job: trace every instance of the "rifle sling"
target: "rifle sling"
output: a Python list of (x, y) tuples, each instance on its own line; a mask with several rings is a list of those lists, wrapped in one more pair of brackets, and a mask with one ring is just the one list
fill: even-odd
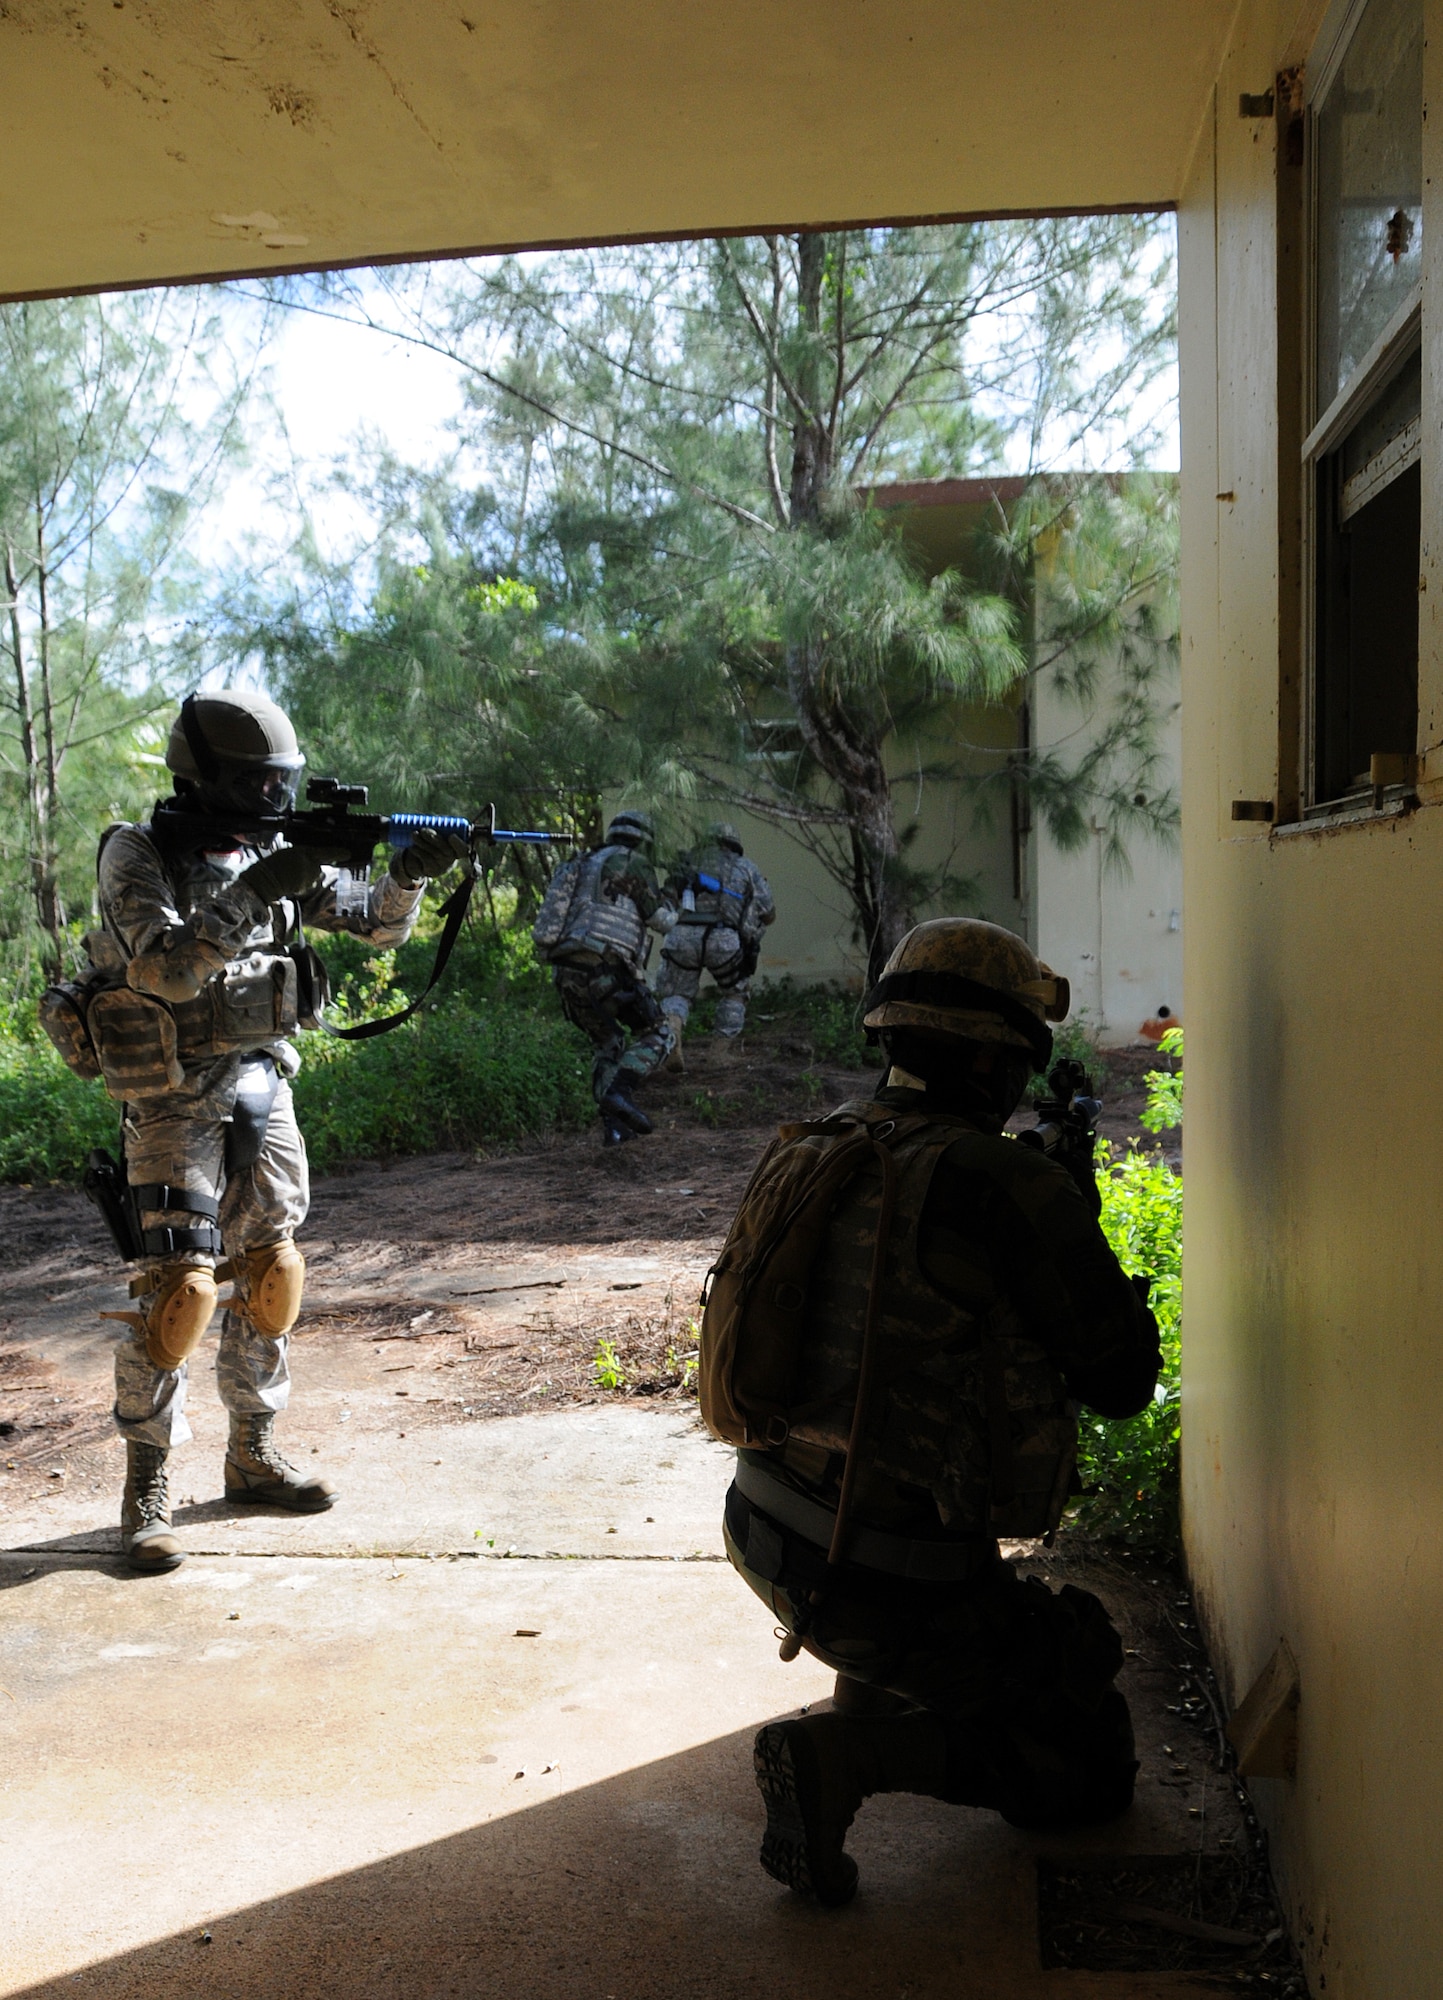
[(444, 924), (428, 981), (420, 994), (403, 1009), (392, 1015), (346, 1028), (338, 1028), (322, 1019), (320, 1025), (327, 1034), (337, 1039), (356, 1041), (369, 1039), (400, 1026), (415, 1015), (436, 986), (446, 967), (465, 919), (475, 884), (475, 877), (468, 873), (442, 906)]

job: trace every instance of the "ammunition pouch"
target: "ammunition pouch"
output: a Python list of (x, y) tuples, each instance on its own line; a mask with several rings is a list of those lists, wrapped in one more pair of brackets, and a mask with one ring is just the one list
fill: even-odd
[(184, 1083), (175, 1013), (162, 1002), (123, 986), (114, 986), (92, 994), (86, 1012), (87, 1024), (97, 1052), (98, 1066), (109, 1095), (119, 1103), (162, 1094)]
[(84, 1081), (93, 1081), (101, 1076), (101, 1062), (88, 1022), (88, 1009), (96, 990), (94, 983), (60, 980), (41, 993), (37, 1008), (39, 1025), (71, 1072)]
[(298, 964), (294, 955), (256, 952), (232, 961), (191, 1000), (175, 1004), (172, 1010), (181, 1056), (190, 1061), (254, 1050), (294, 1035), (300, 1025)]
[(323, 1026), (324, 1013), (330, 998), (329, 975), (324, 961), (314, 947), (302, 941), (288, 947), (287, 956), (295, 967), (296, 981), (296, 1008), (299, 1027), (304, 1030), (316, 1030)]

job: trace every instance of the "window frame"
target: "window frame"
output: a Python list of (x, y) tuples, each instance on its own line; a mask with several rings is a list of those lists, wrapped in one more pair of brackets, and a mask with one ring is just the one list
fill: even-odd
[[(1318, 491), (1321, 462), (1343, 446), (1354, 427), (1423, 348), (1423, 279), (1401, 303), (1324, 410), (1317, 408), (1320, 328), (1318, 231), (1319, 195), (1318, 116), (1368, 11), (1369, 0), (1334, 0), (1304, 75), (1303, 268), (1301, 335), (1302, 438), (1300, 452), (1301, 599), (1299, 626), (1303, 668), (1297, 714), (1300, 736), (1296, 824), (1366, 821), (1411, 805), (1416, 791), (1413, 782), (1364, 787), (1320, 797), (1318, 776), (1320, 651), (1319, 604), (1322, 559)], [(1422, 456), (1421, 421), (1418, 435), (1401, 454), (1395, 470), (1368, 498), (1373, 499)]]

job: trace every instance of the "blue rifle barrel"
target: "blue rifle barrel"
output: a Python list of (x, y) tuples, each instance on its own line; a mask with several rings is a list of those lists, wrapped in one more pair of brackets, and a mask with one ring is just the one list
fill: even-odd
[(514, 831), (497, 829), (491, 821), (474, 822), (458, 816), (403, 812), (386, 816), (385, 836), (390, 847), (399, 850), (409, 846), (416, 831), (427, 828), (455, 835), (469, 842), (478, 837), (487, 843), (516, 842), (535, 844), (552, 844), (564, 837), (537, 831)]

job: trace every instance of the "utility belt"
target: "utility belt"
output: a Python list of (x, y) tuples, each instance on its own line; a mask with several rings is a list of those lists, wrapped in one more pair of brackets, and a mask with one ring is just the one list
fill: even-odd
[[(824, 1572), (836, 1518), (835, 1510), (786, 1483), (753, 1456), (739, 1452), (734, 1484), (727, 1497), (728, 1527), (748, 1566), (772, 1582), (811, 1584), (813, 1571)], [(997, 1563), (996, 1542), (990, 1537), (938, 1540), (906, 1537), (858, 1524), (847, 1529), (844, 1564), (915, 1583), (962, 1583)], [(786, 1546), (789, 1536), (799, 1537), (806, 1548), (793, 1552)]]

